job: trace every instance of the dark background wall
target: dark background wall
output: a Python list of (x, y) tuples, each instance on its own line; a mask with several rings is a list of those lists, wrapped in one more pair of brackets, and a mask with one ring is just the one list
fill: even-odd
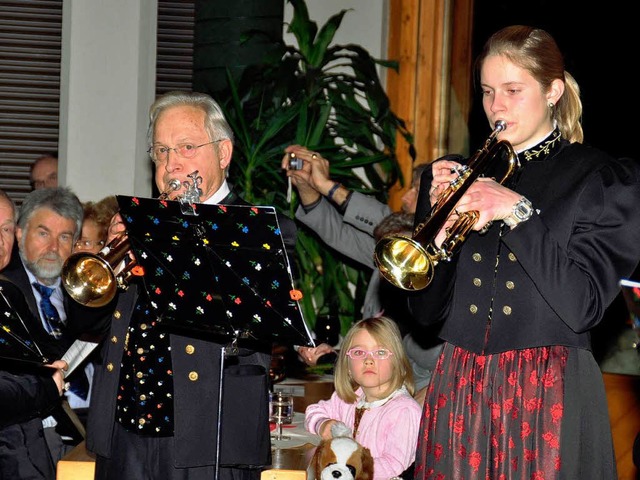
[[(487, 38), (498, 29), (511, 24), (524, 24), (543, 28), (553, 35), (565, 55), (565, 67), (576, 79), (581, 88), (583, 104), (583, 126), (585, 133), (585, 142), (617, 156), (628, 156), (640, 159), (637, 146), (639, 136), (637, 116), (640, 110), (640, 95), (638, 91), (638, 79), (631, 72), (638, 64), (640, 42), (637, 37), (640, 29), (635, 15), (630, 12), (631, 3), (618, 0), (599, 2), (590, 5), (582, 0), (531, 0), (526, 2), (501, 0), (475, 0), (473, 47), (474, 59)], [(489, 132), (482, 110), (479, 94), (474, 94), (474, 105), (471, 119), (472, 148), (478, 146)]]

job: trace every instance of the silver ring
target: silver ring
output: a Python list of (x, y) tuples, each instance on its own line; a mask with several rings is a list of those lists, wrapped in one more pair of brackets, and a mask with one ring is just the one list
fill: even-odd
[(312, 153), (311, 157), (312, 159), (316, 159), (318, 155), (316, 153)]

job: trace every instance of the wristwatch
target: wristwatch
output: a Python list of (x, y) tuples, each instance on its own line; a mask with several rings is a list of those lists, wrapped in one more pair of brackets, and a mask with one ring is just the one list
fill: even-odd
[(502, 220), (508, 226), (512, 228), (520, 223), (528, 220), (532, 216), (533, 212), (533, 207), (530, 201), (526, 197), (522, 197), (519, 201), (514, 204), (511, 214), (507, 217)]

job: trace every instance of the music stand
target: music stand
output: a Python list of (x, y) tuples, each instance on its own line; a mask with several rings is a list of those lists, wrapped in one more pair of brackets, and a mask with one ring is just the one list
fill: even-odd
[(117, 199), (130, 242), (138, 263), (143, 270), (143, 283), (159, 323), (188, 332), (209, 332), (229, 344), (222, 349), (219, 395), (216, 464), (216, 479), (219, 464), (224, 362), (225, 356), (238, 354), (238, 341), (245, 339), (301, 345), (314, 345), (298, 303), (301, 293), (294, 287), (289, 262), (274, 207), (263, 206), (188, 204), (181, 202), (118, 195)]

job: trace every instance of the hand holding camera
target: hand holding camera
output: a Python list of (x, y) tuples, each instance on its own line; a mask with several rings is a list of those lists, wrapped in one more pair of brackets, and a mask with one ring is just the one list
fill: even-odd
[(290, 154), (289, 152), (289, 162), (288, 169), (291, 170), (302, 170), (304, 166), (304, 162), (302, 158), (298, 157), (297, 157), (295, 153), (291, 152)]

